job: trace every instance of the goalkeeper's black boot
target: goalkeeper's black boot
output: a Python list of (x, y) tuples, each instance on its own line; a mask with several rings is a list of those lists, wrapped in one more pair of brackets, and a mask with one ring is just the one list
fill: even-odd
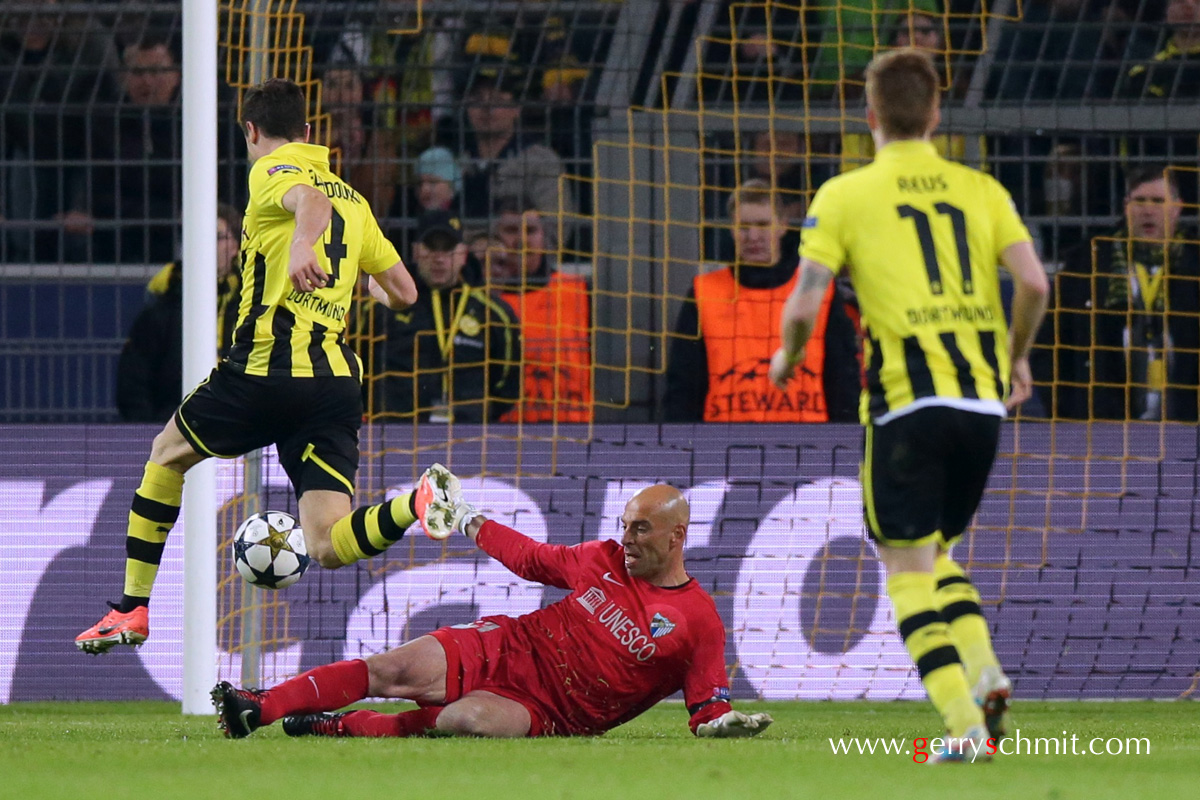
[(285, 734), (292, 737), (309, 736), (345, 737), (351, 735), (345, 731), (342, 721), (348, 712), (331, 713), (327, 712), (288, 716), (283, 718), (282, 725)]
[(218, 724), (227, 738), (245, 738), (260, 726), (261, 714), (261, 703), (263, 692), (237, 689), (227, 682), (223, 681), (216, 685), (210, 693), (218, 715)]

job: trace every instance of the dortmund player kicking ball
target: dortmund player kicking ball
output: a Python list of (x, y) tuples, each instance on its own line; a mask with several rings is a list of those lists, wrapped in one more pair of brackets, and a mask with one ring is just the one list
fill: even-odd
[(384, 552), (417, 519), (414, 498), (409, 494), (378, 505), (352, 510), (362, 414), (360, 361), (345, 339), (347, 311), (360, 269), (370, 275), (371, 295), (391, 308), (403, 308), (417, 300), (416, 286), (390, 242), (384, 237), (364, 197), (330, 171), (328, 148), (308, 143), (305, 93), (292, 81), (271, 79), (245, 93), (241, 122), (251, 166), (241, 252), (241, 301), (230, 353), (184, 400), (155, 441), (130, 508), (123, 595), (101, 620), (75, 638), (78, 649), (98, 655), (118, 645), (140, 645), (149, 635), (148, 604), (167, 537), (179, 514), (185, 472), (208, 457), (233, 458), (274, 443), (294, 489), (309, 555), (325, 568), (336, 568)]

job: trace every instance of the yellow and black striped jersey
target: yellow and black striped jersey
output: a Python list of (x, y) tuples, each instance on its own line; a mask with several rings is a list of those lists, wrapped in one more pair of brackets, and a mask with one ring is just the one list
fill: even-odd
[[(330, 171), (328, 147), (292, 142), (253, 162), (249, 178), (250, 199), (245, 214), (242, 244), (242, 288), (238, 320), (228, 361), (254, 376), (274, 375), (300, 377), (344, 376), (361, 377), (361, 362), (345, 341), (347, 315), (360, 268), (367, 273), (381, 272), (401, 261), (394, 247), (382, 233), (366, 199)], [(285, 194), (295, 185), (311, 186), (322, 191), (332, 202), (333, 212), (329, 227), (315, 248), (319, 264), (331, 276), (326, 286), (309, 293), (295, 291), (288, 276), (289, 252), (295, 228), (295, 217), (281, 205)]]
[(1000, 294), (998, 260), (1005, 247), (1031, 239), (1006, 190), (993, 177), (939, 157), (932, 144), (922, 139), (888, 143), (869, 165), (828, 180), (817, 192), (802, 228), (801, 256), (838, 271), (846, 265), (857, 295), (866, 336), (864, 356), (868, 377), (859, 410), (863, 422), (883, 423), (900, 414), (927, 405), (945, 405), (1003, 416), (1010, 364), (1006, 323)]

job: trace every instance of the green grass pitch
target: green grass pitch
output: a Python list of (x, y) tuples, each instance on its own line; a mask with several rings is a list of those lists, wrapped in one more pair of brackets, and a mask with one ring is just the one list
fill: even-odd
[[(945, 798), (1066, 799), (1195, 797), (1200, 759), (1200, 717), (1193, 702), (1018, 703), (1015, 722), (1023, 737), (1061, 737), (1064, 730), (1086, 743), (1091, 737), (1147, 738), (1150, 755), (1055, 755), (999, 757), (988, 765), (930, 767), (913, 763), (911, 755), (832, 755), (828, 738), (936, 736), (937, 720), (926, 703), (738, 703), (738, 709), (773, 713), (777, 723), (756, 740), (696, 740), (686, 728), (686, 713), (679, 704), (663, 704), (631, 723), (600, 738), (520, 740), (424, 739), (396, 740), (288, 739), (275, 724), (242, 741), (223, 740), (212, 717), (182, 717), (177, 705), (162, 703), (21, 703), (0, 707), (0, 797), (48, 799), (262, 798), (344, 800), (359, 798), (464, 798), (487, 800), (670, 798), (795, 798), (892, 800)], [(379, 706), (392, 712), (404, 706)]]

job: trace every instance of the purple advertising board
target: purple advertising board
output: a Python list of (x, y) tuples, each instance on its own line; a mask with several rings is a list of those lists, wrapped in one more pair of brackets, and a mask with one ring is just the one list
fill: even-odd
[[(857, 470), (862, 435), (855, 426), (597, 426), (591, 430), (560, 427), (554, 441), (539, 429), (474, 431), (456, 425), (449, 445), (444, 427), (425, 425), (414, 440), (412, 427), (375, 428), (370, 441), (382, 453), (359, 482), (394, 493), (410, 486), (415, 466), (440, 459), (465, 476), (468, 496), (493, 516), (538, 540), (566, 544), (618, 535), (616, 520), (630, 494), (650, 482), (667, 481), (686, 490), (694, 512), (686, 551), (689, 572), (714, 596), (728, 631), (727, 654), (735, 697), (826, 699), (921, 697), (921, 689), (897, 635), (870, 545), (864, 540)], [(1197, 430), (1194, 426), (1022, 425), (1006, 425), (1002, 456), (972, 532), (957, 550), (983, 595), (998, 654), (1023, 698), (1173, 698), (1190, 695), (1200, 663), (1200, 553), (1193, 545), (1197, 524)], [(0, 426), (0, 537), (6, 554), (0, 610), (0, 700), (178, 698), (182, 666), (182, 522), (170, 535), (151, 610), (152, 637), (146, 646), (93, 658), (76, 651), (72, 640), (120, 594), (125, 520), (155, 429), (128, 425)], [(286, 629), (262, 657), (267, 683), (321, 663), (377, 652), (437, 627), (495, 613), (521, 614), (562, 597), (563, 592), (522, 581), (460, 540), (448, 546), (411, 534), (384, 557), (332, 573), (315, 568), (277, 597), (287, 605)], [(222, 620), (219, 672), (236, 678), (241, 666), (232, 617)], [(295, 510), (284, 476), (269, 456), (264, 475), (271, 507)], [(225, 501), (237, 491), (241, 461), (220, 464), (217, 494)]]

